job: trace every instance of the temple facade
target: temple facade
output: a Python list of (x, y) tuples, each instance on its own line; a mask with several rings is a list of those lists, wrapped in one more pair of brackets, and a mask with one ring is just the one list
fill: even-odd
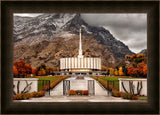
[(101, 60), (100, 58), (90, 57), (85, 57), (81, 54), (83, 54), (82, 49), (81, 34), (81, 30), (80, 28), (79, 38), (80, 36), (79, 40), (80, 38), (79, 43), (79, 55), (76, 57), (71, 57), (61, 58), (60, 61), (60, 70), (63, 71), (68, 72), (66, 71), (70, 72), (74, 72), (72, 73), (77, 72), (81, 73), (85, 72), (100, 71), (101, 69)]

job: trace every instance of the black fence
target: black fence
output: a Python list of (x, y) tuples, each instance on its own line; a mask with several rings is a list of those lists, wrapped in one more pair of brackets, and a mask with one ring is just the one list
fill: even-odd
[(108, 85), (111, 85), (118, 90), (119, 90), (119, 80), (107, 80), (107, 85), (108, 95), (111, 94), (113, 89)]
[(47, 89), (48, 95), (50, 95), (50, 80), (38, 80), (38, 91), (39, 91), (45, 87), (49, 87)]

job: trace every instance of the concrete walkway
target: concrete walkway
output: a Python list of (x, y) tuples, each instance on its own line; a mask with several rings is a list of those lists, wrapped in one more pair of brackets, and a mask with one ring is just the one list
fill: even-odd
[(45, 96), (43, 97), (35, 98), (31, 98), (28, 100), (13, 100), (13, 102), (148, 102), (145, 100), (128, 100), (120, 98), (109, 96)]
[(28, 100), (14, 100), (14, 102), (130, 102), (130, 100), (125, 100), (121, 98), (117, 98), (110, 96), (43, 96), (45, 97), (36, 98), (32, 98)]
[[(108, 95), (108, 91), (104, 88), (103, 87), (99, 82), (90, 77), (84, 77), (84, 79), (80, 80), (76, 80), (76, 77), (69, 77), (71, 78), (67, 78), (66, 80), (70, 80), (70, 89), (76, 90), (80, 89), (78, 90), (88, 90), (88, 80), (94, 80), (95, 84), (95, 95), (98, 96), (103, 95), (101, 96), (106, 96)], [(54, 87), (56, 88), (51, 89), (50, 92), (50, 96), (63, 96), (63, 81), (62, 81), (56, 86)], [(45, 95), (48, 96), (49, 93), (47, 91)]]

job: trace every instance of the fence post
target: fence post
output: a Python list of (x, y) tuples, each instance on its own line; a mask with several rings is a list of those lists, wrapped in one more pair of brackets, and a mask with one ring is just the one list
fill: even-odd
[(50, 95), (50, 79), (49, 81), (49, 97)]
[(113, 88), (114, 86), (115, 83), (114, 82), (116, 81), (113, 81)]
[(108, 79), (107, 83), (108, 95), (109, 97), (109, 81)]

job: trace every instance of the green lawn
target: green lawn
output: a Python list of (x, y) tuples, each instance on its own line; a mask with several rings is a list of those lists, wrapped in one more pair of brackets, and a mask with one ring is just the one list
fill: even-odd
[(49, 84), (49, 81), (42, 81), (45, 80), (50, 80), (50, 84), (53, 80), (60, 78), (58, 77), (40, 77), (38, 83), (38, 91), (40, 91), (43, 87), (45, 85)]
[(138, 100), (147, 100), (147, 96), (137, 96), (138, 98)]

